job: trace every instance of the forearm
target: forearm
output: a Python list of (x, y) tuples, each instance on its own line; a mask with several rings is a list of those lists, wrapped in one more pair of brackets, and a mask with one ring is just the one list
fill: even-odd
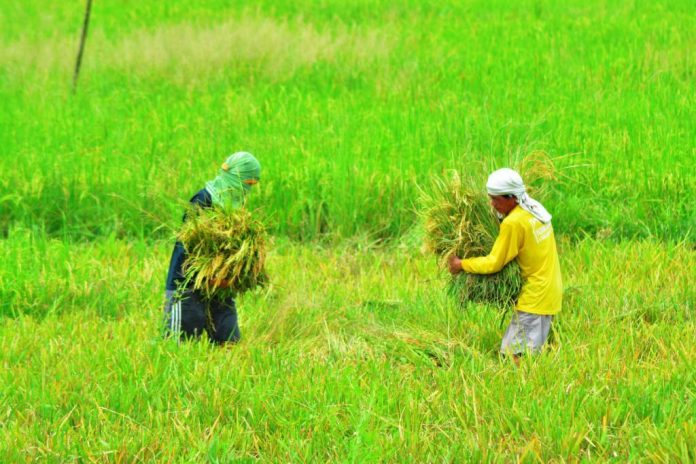
[(467, 273), (476, 274), (492, 274), (500, 271), (506, 263), (504, 257), (491, 254), (487, 255), (487, 256), (471, 258), (462, 260), (461, 263), (462, 270)]
[(461, 261), (461, 266), (463, 271), (468, 273), (479, 274), (492, 274), (500, 271), (506, 264), (517, 256), (518, 250), (518, 240), (513, 229), (508, 225), (503, 225), (501, 229), (500, 233), (495, 242), (490, 253), (485, 256), (470, 258)]

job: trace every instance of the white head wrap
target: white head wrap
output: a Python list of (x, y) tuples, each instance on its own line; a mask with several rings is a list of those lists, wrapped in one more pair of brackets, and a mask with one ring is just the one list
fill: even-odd
[(501, 195), (512, 195), (517, 198), (519, 206), (530, 213), (537, 219), (545, 224), (550, 223), (552, 217), (541, 203), (533, 199), (526, 193), (526, 189), (523, 181), (520, 175), (514, 170), (508, 168), (504, 168), (493, 172), (489, 177), (486, 186), (489, 194), (498, 196)]

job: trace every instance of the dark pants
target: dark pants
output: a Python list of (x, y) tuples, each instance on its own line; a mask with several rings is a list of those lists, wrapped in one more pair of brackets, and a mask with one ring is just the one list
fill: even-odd
[(233, 298), (204, 300), (199, 292), (191, 290), (187, 290), (181, 293), (167, 290), (165, 296), (165, 330), (167, 335), (179, 334), (180, 339), (198, 338), (206, 330), (209, 339), (216, 343), (237, 342), (240, 338), (240, 333), (235, 302)]

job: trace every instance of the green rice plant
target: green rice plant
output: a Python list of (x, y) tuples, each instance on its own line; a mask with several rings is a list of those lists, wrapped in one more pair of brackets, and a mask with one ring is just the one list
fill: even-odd
[[(482, 177), (475, 177), (458, 170), (452, 170), (449, 175), (434, 178), (429, 189), (421, 189), (422, 214), (426, 233), (425, 248), (436, 255), (441, 266), (445, 266), (448, 258), (453, 255), (463, 258), (485, 255), (491, 250), (499, 229), (499, 221), (490, 206), (485, 192), (480, 186)], [(491, 275), (481, 275), (461, 273), (452, 277), (448, 285), (448, 293), (452, 294), (462, 308), (469, 302), (490, 304), (505, 309), (511, 307), (517, 299), (522, 286), (520, 269), (516, 262), (512, 261), (499, 272)]]
[[(117, 0), (102, 0), (94, 14), (108, 13), (90, 31), (77, 93), (66, 101), (84, 3), (37, 0), (30, 2), (4, 2), (0, 16), (0, 236), (13, 227), (43, 230), (56, 239), (91, 240), (101, 236), (165, 238), (167, 227), (178, 224), (177, 191), (195, 191), (229, 149), (256, 149), (264, 168), (264, 193), (255, 197), (275, 219), (272, 234), (305, 241), (367, 234), (380, 240), (397, 239), (416, 225), (411, 202), (417, 196), (416, 183), (456, 161), (472, 163), (488, 152), (499, 164), (512, 154), (540, 147), (557, 154), (575, 153), (582, 161), (565, 186), (557, 183), (547, 201), (554, 206), (555, 232), (576, 238), (611, 235), (612, 239), (657, 237), (672, 240), (694, 237), (696, 206), (684, 192), (696, 191), (694, 140), (696, 136), (694, 94), (693, 35), (696, 13), (692, 0), (622, 1), (631, 7), (606, 9), (603, 2), (591, 1), (579, 12), (565, 2), (471, 2), (473, 14), (434, 14), (442, 8), (462, 9), (463, 2), (321, 2), (331, 6), (307, 15), (302, 2), (232, 2), (204, 0), (194, 12), (180, 6), (163, 8), (159, 2), (140, 2), (132, 8), (120, 8)], [(558, 163), (565, 168), (578, 159)], [(548, 42), (564, 45), (549, 50)]]
[(194, 289), (201, 291), (206, 298), (217, 296), (235, 296), (266, 284), (268, 279), (265, 269), (267, 238), (266, 229), (260, 221), (253, 219), (252, 215), (246, 208), (232, 209), (211, 208), (207, 209), (195, 207), (188, 211), (186, 220), (177, 237), (183, 244), (188, 256), (184, 266), (184, 277), (187, 284), (192, 283)]

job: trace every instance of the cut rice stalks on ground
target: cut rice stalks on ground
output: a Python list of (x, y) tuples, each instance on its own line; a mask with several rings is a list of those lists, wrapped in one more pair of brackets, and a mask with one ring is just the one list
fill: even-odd
[(183, 268), (186, 285), (198, 290), (207, 298), (223, 298), (227, 296), (235, 296), (265, 285), (269, 279), (264, 268), (266, 256), (267, 236), (266, 229), (260, 221), (253, 219), (252, 215), (247, 209), (226, 209), (193, 207), (187, 213), (187, 217), (177, 237), (183, 244), (188, 256)]

